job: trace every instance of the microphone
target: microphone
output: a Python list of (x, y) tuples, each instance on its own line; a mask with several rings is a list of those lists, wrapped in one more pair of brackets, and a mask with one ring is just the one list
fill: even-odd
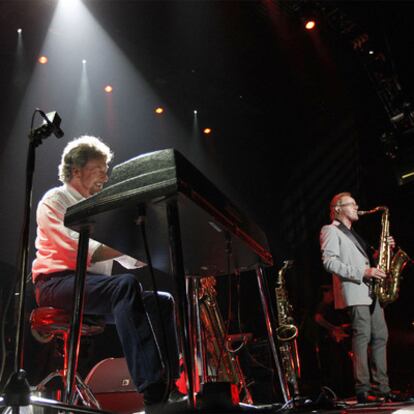
[(41, 110), (37, 107), (37, 111), (46, 122), (48, 126), (52, 129), (52, 131), (56, 138), (60, 138), (64, 136), (64, 132), (63, 131), (60, 127), (61, 119), (57, 113), (56, 111), (50, 112), (46, 114)]

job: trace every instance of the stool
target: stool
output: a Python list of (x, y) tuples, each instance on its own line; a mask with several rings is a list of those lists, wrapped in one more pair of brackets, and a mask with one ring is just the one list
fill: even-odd
[[(72, 316), (70, 312), (61, 309), (50, 307), (40, 307), (33, 310), (30, 317), (30, 325), (35, 337), (42, 342), (49, 342), (54, 336), (63, 340), (63, 369), (51, 373), (35, 387), (37, 391), (43, 391), (45, 387), (53, 378), (60, 377), (65, 385), (66, 383), (68, 360), (69, 334)], [(89, 407), (100, 409), (99, 403), (95, 398), (88, 386), (84, 383), (80, 376), (76, 373), (75, 378), (75, 400), (80, 398), (83, 404)], [(103, 332), (105, 324), (103, 319), (94, 316), (84, 315), (81, 330), (81, 336), (92, 336)]]

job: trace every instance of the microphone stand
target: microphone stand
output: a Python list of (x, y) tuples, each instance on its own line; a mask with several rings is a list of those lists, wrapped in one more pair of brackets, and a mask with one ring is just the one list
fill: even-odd
[[(31, 128), (29, 135), (29, 145), (26, 164), (26, 177), (24, 211), (21, 243), (19, 255), (18, 288), (15, 292), (18, 296), (17, 319), (17, 325), (14, 350), (14, 371), (10, 376), (5, 386), (4, 394), (0, 396), (0, 408), (5, 407), (11, 407), (12, 414), (20, 414), (20, 407), (31, 405), (42, 407), (49, 407), (58, 410), (70, 412), (80, 412), (88, 414), (94, 414), (98, 413), (109, 414), (104, 411), (83, 407), (79, 407), (40, 397), (31, 396), (30, 386), (27, 380), (26, 373), (23, 368), (23, 360), (24, 350), (23, 346), (26, 282), (27, 262), (29, 247), (30, 218), (32, 199), (33, 178), (35, 167), (35, 149), (49, 136), (54, 132), (54, 128), (50, 122), (35, 129)], [(41, 111), (36, 109), (32, 118), (32, 125), (35, 113)]]
[(19, 255), (19, 263), (18, 280), (16, 286), (16, 293), (18, 297), (17, 316), (17, 323), (14, 350), (13, 359), (14, 357), (14, 371), (6, 383), (4, 397), (4, 405), (12, 407), (13, 414), (19, 413), (19, 407), (29, 405), (30, 401), (30, 388), (26, 377), (26, 373), (23, 369), (23, 356), (24, 352), (23, 347), (24, 325), (26, 286), (27, 262), (29, 247), (30, 216), (32, 200), (32, 192), (35, 161), (35, 148), (42, 143), (42, 139), (46, 138), (45, 134), (31, 130), (29, 137), (29, 145), (26, 163), (26, 174), (25, 195), (21, 243)]

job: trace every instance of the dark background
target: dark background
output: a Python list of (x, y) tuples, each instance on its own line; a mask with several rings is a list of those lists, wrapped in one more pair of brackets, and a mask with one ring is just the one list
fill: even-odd
[[(334, 193), (351, 191), (363, 210), (386, 204), (391, 210), (391, 233), (407, 253), (414, 254), (413, 219), (413, 184), (398, 185), (398, 172), (414, 167), (411, 139), (410, 109), (405, 112), (406, 122), (397, 125), (390, 120), (389, 109), (409, 108), (414, 87), (412, 58), (414, 5), (409, 2), (180, 1), (85, 1), (81, 15), (73, 15), (70, 10), (60, 11), (57, 1), (39, 0), (35, 1), (0, 1), (0, 170), (0, 208), (2, 312), (16, 269), (23, 208), (27, 138), (33, 109), (58, 110), (66, 136), (60, 140), (51, 137), (38, 148), (33, 199), (34, 206), (47, 189), (57, 184), (57, 166), (63, 148), (71, 138), (86, 133), (101, 136), (115, 152), (115, 165), (141, 153), (166, 148), (176, 148), (266, 232), (277, 269), (287, 258), (295, 260), (295, 267), (289, 275), (288, 288), (302, 334), (305, 375), (310, 380), (316, 375), (308, 354), (312, 355), (311, 319), (320, 295), (319, 286), (331, 280), (321, 267), (318, 241), (320, 226), (329, 222), (328, 205)], [(413, 343), (413, 269), (406, 267), (400, 299), (385, 310), (391, 331), (389, 359), (391, 381), (396, 387), (409, 388), (412, 379), (413, 365), (409, 353)], [(241, 280), (240, 306), (245, 327), (259, 338), (264, 334), (253, 275), (247, 274)], [(380, 231), (380, 215), (365, 217), (356, 227), (376, 247)], [(383, 87), (382, 101), (378, 95), (378, 71), (401, 86), (400, 94)], [(311, 32), (304, 31), (302, 18), (308, 12), (317, 16), (318, 28)], [(237, 282), (231, 278), (221, 285), (224, 305), (229, 285)], [(39, 65), (36, 59), (43, 53), (49, 57), (48, 65)], [(156, 116), (153, 109), (161, 104), (166, 110), (162, 116)], [(115, 91), (109, 96), (102, 89), (107, 84), (113, 85)], [(393, 141), (380, 139), (383, 134), (393, 132)], [(213, 133), (205, 137), (201, 129), (210, 126)], [(342, 18), (339, 22), (332, 21), (332, 9)], [(16, 29), (23, 27), (22, 40), (19, 44)], [(81, 68), (84, 57), (87, 61), (87, 77)], [(34, 214), (33, 210), (31, 244), (34, 239)], [(376, 52), (372, 58), (366, 53), (371, 49)], [(198, 110), (197, 123), (193, 114), (194, 108)], [(270, 283), (276, 273), (269, 272)]]

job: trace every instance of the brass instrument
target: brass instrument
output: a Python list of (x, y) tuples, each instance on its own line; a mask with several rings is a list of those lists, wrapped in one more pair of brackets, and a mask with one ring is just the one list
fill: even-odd
[(284, 377), (286, 386), (284, 387), (290, 395), (290, 387), (295, 397), (299, 395), (298, 379), (300, 378), (300, 365), (297, 344), (298, 329), (294, 323), (292, 306), (289, 302), (287, 292), (285, 286), (285, 275), (287, 270), (292, 266), (293, 261), (284, 261), (283, 267), (279, 270), (275, 288), (278, 326), (275, 332), (279, 345), (279, 351), (281, 359)]
[(358, 211), (358, 215), (372, 214), (382, 210), (381, 227), (378, 262), (378, 267), (386, 273), (386, 278), (373, 281), (373, 292), (383, 306), (393, 302), (398, 298), (400, 286), (401, 274), (406, 264), (412, 260), (402, 249), (398, 248), (394, 254), (388, 241), (390, 222), (389, 217), (390, 215), (388, 207), (384, 206), (379, 206), (367, 211)]
[(217, 294), (215, 288), (216, 281), (214, 277), (210, 276), (201, 278), (200, 282), (201, 286), (199, 293), (199, 302), (200, 316), (205, 335), (207, 352), (209, 359), (208, 367), (212, 376), (215, 381), (223, 381), (232, 383), (237, 386), (239, 393), (240, 401), (249, 404), (253, 403), (251, 395), (249, 391), (237, 356), (235, 352), (231, 350), (231, 342), (227, 334), (224, 322), (216, 298)]

